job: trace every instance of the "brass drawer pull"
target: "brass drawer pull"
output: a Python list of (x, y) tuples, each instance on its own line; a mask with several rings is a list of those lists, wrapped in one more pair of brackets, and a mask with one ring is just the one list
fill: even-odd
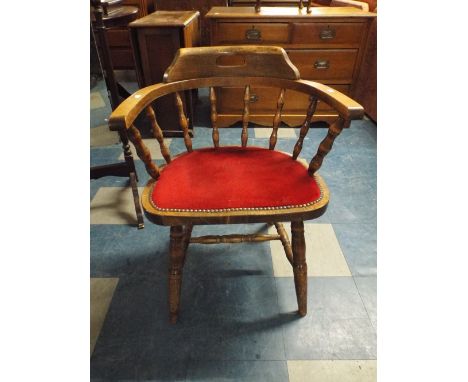
[(322, 30), (319, 35), (320, 39), (325, 40), (333, 39), (336, 37), (336, 33), (335, 30), (331, 29), (324, 29), (326, 30)]
[(258, 101), (259, 99), (258, 95), (254, 94), (251, 94), (249, 100), (250, 103), (254, 103)]
[(245, 36), (246, 40), (253, 41), (260, 41), (261, 39), (261, 31), (252, 26), (252, 28), (247, 30), (246, 29)]
[(328, 69), (330, 65), (328, 60), (317, 60), (316, 62), (315, 60), (314, 67), (316, 69)]

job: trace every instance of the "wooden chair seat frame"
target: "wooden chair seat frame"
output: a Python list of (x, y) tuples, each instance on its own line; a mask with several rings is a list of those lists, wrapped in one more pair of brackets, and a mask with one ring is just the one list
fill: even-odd
[[(171, 322), (175, 323), (178, 317), (183, 264), (189, 243), (215, 244), (220, 243), (259, 242), (270, 240), (281, 240), (286, 256), (293, 267), (299, 313), (303, 317), (307, 311), (307, 268), (305, 256), (304, 220), (317, 218), (325, 212), (329, 201), (329, 191), (324, 181), (317, 172), (324, 158), (331, 149), (335, 139), (350, 120), (362, 118), (363, 108), (347, 96), (323, 84), (299, 79), (297, 69), (292, 65), (283, 49), (274, 47), (238, 47), (189, 48), (180, 50), (165, 76), (166, 83), (157, 84), (141, 89), (125, 100), (112, 114), (109, 121), (110, 128), (128, 136), (133, 143), (151, 178), (142, 192), (142, 205), (148, 219), (156, 224), (170, 226), (169, 308)], [(328, 129), (328, 133), (319, 146), (316, 154), (304, 169), (309, 175), (314, 177), (321, 190), (321, 198), (308, 206), (287, 208), (184, 211), (166, 211), (156, 208), (151, 201), (152, 190), (165, 166), (169, 166), (172, 158), (164, 143), (162, 133), (150, 104), (156, 99), (174, 93), (181, 127), (184, 132), (184, 141), (188, 152), (192, 152), (192, 144), (182, 102), (179, 93), (189, 89), (210, 88), (212, 132), (214, 148), (219, 147), (222, 142), (216, 123), (216, 104), (215, 87), (245, 86), (242, 132), (240, 142), (244, 148), (248, 143), (249, 86), (263, 86), (281, 89), (278, 99), (269, 149), (273, 150), (276, 144), (282, 106), (285, 92), (292, 90), (308, 94), (311, 100), (291, 160), (297, 160), (319, 99), (335, 109), (340, 117)], [(257, 223), (261, 222), (276, 226), (277, 235), (235, 235), (191, 237), (193, 225)], [(154, 136), (158, 141), (167, 164), (159, 167), (152, 161), (150, 152), (145, 146), (138, 131), (132, 124), (142, 111), (151, 119)], [(240, 53), (255, 61), (255, 65), (241, 64), (242, 68), (210, 66), (216, 55)], [(285, 230), (280, 222), (291, 222), (292, 241), (291, 244)], [(273, 57), (279, 61), (273, 67), (268, 60)], [(251, 75), (256, 72), (263, 73), (263, 77)], [(192, 60), (198, 60), (203, 57), (197, 66)], [(199, 78), (183, 78), (195, 75)]]

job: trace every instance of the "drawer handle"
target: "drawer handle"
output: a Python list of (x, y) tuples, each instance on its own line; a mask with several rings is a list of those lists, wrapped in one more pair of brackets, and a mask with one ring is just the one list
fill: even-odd
[(329, 61), (327, 60), (317, 60), (316, 62), (315, 60), (314, 67), (316, 69), (328, 69), (329, 67)]
[(257, 29), (256, 30), (254, 26), (250, 29), (246, 30), (245, 35), (246, 40), (253, 41), (260, 41), (261, 39), (261, 31)]
[(251, 95), (250, 96), (249, 101), (250, 103), (254, 103), (258, 101), (259, 99), (258, 95), (254, 94), (253, 94)]
[(333, 39), (336, 37), (336, 33), (335, 30), (331, 29), (324, 29), (326, 30), (322, 30), (319, 35), (320, 39), (325, 40)]

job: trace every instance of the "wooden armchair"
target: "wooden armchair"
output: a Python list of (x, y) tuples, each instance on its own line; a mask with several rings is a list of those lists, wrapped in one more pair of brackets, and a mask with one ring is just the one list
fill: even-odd
[[(169, 292), (170, 319), (174, 324), (178, 317), (183, 265), (189, 243), (220, 243), (259, 242), (270, 240), (281, 240), (287, 257), (293, 267), (299, 314), (304, 317), (307, 311), (307, 267), (305, 257), (304, 220), (317, 218), (325, 212), (329, 201), (329, 190), (318, 172), (324, 158), (331, 149), (335, 139), (350, 120), (362, 118), (364, 109), (350, 98), (323, 84), (299, 79), (299, 74), (282, 48), (265, 46), (237, 46), (233, 47), (209, 47), (180, 49), (176, 57), (164, 75), (164, 82), (141, 89), (120, 104), (110, 117), (110, 128), (128, 136), (133, 143), (151, 178), (144, 189), (141, 200), (147, 218), (155, 224), (170, 226), (170, 249)], [(272, 123), (273, 127), (268, 148), (249, 146), (248, 141), (250, 90), (252, 86), (265, 86), (278, 88), (277, 110)], [(180, 93), (191, 88), (210, 88), (212, 133), (213, 147), (193, 150)], [(242, 127), (239, 146), (222, 146), (222, 134), (217, 127), (216, 88), (224, 86), (244, 86)], [(311, 100), (292, 155), (275, 150), (285, 92), (291, 91), (309, 94)], [(184, 132), (186, 152), (172, 157), (165, 144), (151, 104), (155, 99), (172, 93), (178, 108), (180, 124)], [(298, 160), (318, 99), (336, 108), (340, 116), (329, 129), (308, 167)], [(275, 224), (277, 235), (236, 235), (191, 237), (192, 227), (197, 225), (260, 223)], [(166, 164), (159, 167), (152, 161), (150, 152), (145, 146), (138, 131), (132, 124), (142, 111), (151, 119), (154, 136), (159, 142)], [(291, 222), (292, 246), (284, 228), (280, 222)]]

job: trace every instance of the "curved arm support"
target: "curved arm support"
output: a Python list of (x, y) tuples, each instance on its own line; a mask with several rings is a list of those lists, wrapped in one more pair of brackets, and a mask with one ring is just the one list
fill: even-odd
[(128, 129), (133, 123), (139, 114), (156, 99), (163, 96), (174, 92), (203, 87), (218, 86), (263, 86), (284, 88), (306, 93), (317, 97), (334, 108), (343, 119), (348, 120), (361, 119), (364, 114), (364, 110), (362, 106), (344, 94), (326, 85), (316, 82), (305, 80), (292, 80), (272, 78), (256, 77), (210, 77), (208, 78), (193, 79), (167, 83), (161, 83), (153, 85), (140, 89), (125, 100), (114, 110), (109, 119), (109, 126), (111, 130)]

